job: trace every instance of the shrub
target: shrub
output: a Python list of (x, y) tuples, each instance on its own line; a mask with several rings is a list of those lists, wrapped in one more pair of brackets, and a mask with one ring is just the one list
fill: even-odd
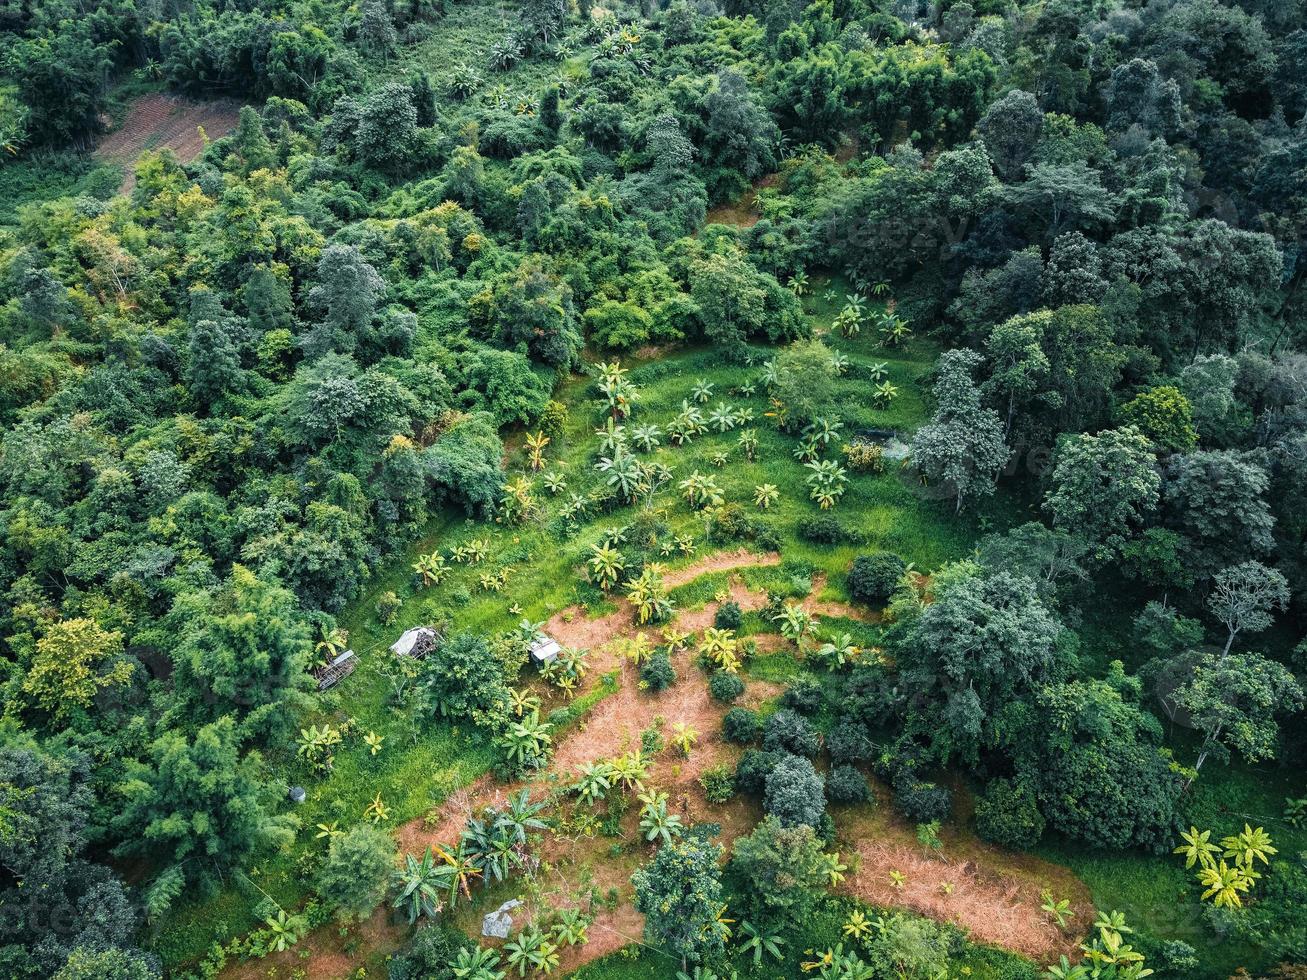
[(833, 803), (864, 803), (874, 798), (866, 778), (859, 770), (849, 765), (838, 765), (833, 767), (827, 780), (826, 791), (828, 799)]
[(389, 835), (369, 824), (358, 824), (331, 841), (326, 862), (319, 873), (318, 893), (336, 909), (338, 915), (344, 920), (367, 918), (384, 899), (394, 866), (395, 846)]
[(727, 600), (719, 606), (714, 616), (714, 626), (719, 629), (740, 630), (743, 620), (743, 613), (738, 603), (733, 600)]
[(791, 684), (784, 693), (781, 699), (781, 705), (802, 715), (811, 716), (820, 711), (825, 702), (824, 692), (820, 684), (812, 678), (804, 677), (798, 679)]
[(848, 527), (832, 515), (819, 515), (801, 520), (796, 526), (797, 535), (804, 540), (812, 543), (832, 545), (843, 543), (855, 543), (861, 540), (861, 535), (855, 530)]
[(875, 747), (865, 726), (847, 717), (842, 717), (836, 723), (826, 737), (826, 747), (835, 765), (867, 761), (874, 755)]
[(748, 749), (744, 753), (736, 766), (735, 785), (738, 792), (753, 795), (760, 795), (765, 792), (767, 778), (785, 754), (754, 749)]
[(375, 610), (379, 621), (384, 625), (389, 625), (394, 622), (403, 603), (393, 591), (385, 591), (378, 599), (375, 606)]
[(669, 657), (666, 653), (660, 651), (652, 655), (642, 667), (640, 673), (641, 679), (649, 690), (657, 692), (671, 686), (676, 680), (676, 673)]
[(1025, 781), (1012, 782), (1006, 779), (996, 779), (991, 782), (976, 802), (975, 813), (977, 833), (984, 839), (1013, 850), (1024, 850), (1034, 846), (1042, 836), (1045, 828), (1045, 820), (1038, 807), (1035, 794)]
[(469, 940), (455, 929), (447, 928), (435, 921), (420, 928), (407, 948), (390, 959), (388, 980), (428, 980), (434, 978), (445, 980), (454, 977), (449, 965), (456, 960), (459, 950), (471, 945)]
[(791, 827), (803, 824), (814, 827), (818, 825), (825, 811), (824, 781), (809, 759), (785, 753), (765, 779), (764, 809), (766, 813), (775, 817), (782, 825)]
[(723, 803), (730, 799), (735, 793), (735, 778), (729, 767), (725, 765), (718, 765), (706, 769), (699, 778), (699, 782), (703, 789), (707, 800), (712, 803)]
[(895, 808), (914, 823), (926, 823), (946, 820), (951, 810), (951, 791), (932, 782), (918, 780), (915, 776), (909, 773), (893, 783)]
[(861, 555), (854, 559), (846, 580), (846, 589), (853, 600), (880, 607), (887, 603), (907, 569), (907, 565), (898, 555), (888, 552), (879, 552), (868, 555)]
[(785, 751), (796, 755), (810, 757), (815, 756), (820, 749), (820, 736), (803, 717), (788, 709), (783, 709), (774, 713), (765, 725), (763, 743), (764, 748), (770, 751)]
[(747, 744), (757, 740), (760, 728), (760, 723), (757, 713), (748, 709), (740, 707), (732, 707), (723, 718), (723, 735), (727, 741), (737, 744)]
[(878, 444), (861, 440), (856, 440), (841, 447), (841, 452), (849, 469), (862, 473), (884, 473), (883, 447)]
[(709, 680), (709, 688), (711, 696), (716, 700), (723, 703), (732, 703), (744, 693), (744, 684), (738, 675), (724, 671), (716, 671)]

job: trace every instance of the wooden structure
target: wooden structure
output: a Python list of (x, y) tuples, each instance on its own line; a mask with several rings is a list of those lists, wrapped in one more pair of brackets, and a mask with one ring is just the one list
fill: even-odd
[(433, 650), (437, 649), (443, 640), (442, 634), (434, 628), (429, 626), (419, 626), (405, 631), (395, 643), (391, 645), (390, 649), (396, 656), (420, 659), (424, 657)]
[(346, 650), (333, 659), (330, 663), (322, 665), (315, 669), (314, 675), (318, 683), (318, 690), (322, 691), (328, 689), (353, 672), (357, 668), (358, 659), (352, 650)]
[(529, 645), (529, 652), (532, 663), (539, 667), (543, 667), (554, 661), (558, 656), (561, 648), (556, 640), (543, 634), (539, 634)]

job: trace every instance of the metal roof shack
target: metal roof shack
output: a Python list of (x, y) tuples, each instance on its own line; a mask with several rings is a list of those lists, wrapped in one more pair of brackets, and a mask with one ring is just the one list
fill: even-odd
[(529, 650), (531, 660), (538, 667), (543, 667), (554, 661), (557, 657), (561, 648), (558, 642), (549, 636), (541, 635), (530, 643)]
[(317, 667), (313, 672), (318, 684), (318, 690), (323, 691), (333, 686), (356, 669), (358, 661), (356, 656), (352, 650), (345, 650), (330, 662)]
[(442, 640), (441, 634), (431, 626), (420, 626), (406, 630), (389, 649), (397, 656), (421, 659), (438, 647)]

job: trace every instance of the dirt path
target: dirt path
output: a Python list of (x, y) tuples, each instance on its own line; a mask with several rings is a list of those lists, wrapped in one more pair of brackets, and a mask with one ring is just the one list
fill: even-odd
[(141, 97), (131, 105), (122, 123), (101, 139), (94, 154), (103, 161), (121, 164), (126, 171), (120, 193), (130, 193), (135, 185), (133, 165), (143, 151), (168, 147), (181, 162), (189, 162), (203, 150), (206, 137), (210, 140), (224, 136), (234, 129), (238, 121), (240, 104), (231, 100), (196, 102), (177, 96), (156, 93)]

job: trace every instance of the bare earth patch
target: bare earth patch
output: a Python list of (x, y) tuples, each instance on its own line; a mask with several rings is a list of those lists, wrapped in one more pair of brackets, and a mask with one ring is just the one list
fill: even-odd
[[(526, 787), (538, 798), (571, 781), (578, 767), (640, 747), (642, 731), (659, 725), (668, 742), (677, 721), (697, 731), (698, 739), (688, 758), (669, 746), (653, 757), (649, 785), (669, 794), (669, 804), (687, 825), (701, 820), (720, 823), (724, 845), (749, 832), (762, 816), (757, 801), (737, 796), (724, 804), (709, 804), (698, 781), (705, 770), (720, 763), (733, 767), (742, 750), (722, 740), (720, 723), (728, 707), (713, 700), (690, 652), (673, 657), (679, 681), (658, 695), (640, 691), (637, 668), (621, 658), (619, 641), (644, 631), (657, 643), (657, 629), (636, 626), (630, 605), (620, 600), (620, 609), (591, 619), (577, 606), (553, 616), (545, 628), (563, 644), (589, 649), (592, 669), (584, 689), (593, 690), (616, 670), (618, 687), (596, 703), (587, 716), (559, 740), (549, 769), (523, 781), (504, 785), (488, 774), (452, 794), (435, 813), (396, 828), (394, 836), (401, 852), (419, 854), (429, 845), (451, 846), (470, 817)], [(880, 805), (843, 808), (837, 815), (841, 847), (851, 868), (842, 890), (874, 905), (903, 908), (962, 927), (976, 940), (1008, 948), (1045, 964), (1074, 951), (1094, 913), (1088, 889), (1066, 869), (1030, 856), (1007, 853), (947, 827), (942, 832), (945, 845), (940, 855), (929, 855), (916, 840), (913, 828), (889, 809), (885, 787), (876, 787)], [(454, 923), (477, 937), (481, 914), (515, 894), (527, 903), (513, 915), (518, 926), (558, 908), (581, 907), (592, 916), (588, 944), (561, 950), (560, 973), (564, 975), (642, 938), (643, 916), (634, 909), (630, 875), (654, 853), (638, 831), (638, 805), (631, 805), (623, 820), (620, 838), (548, 833), (540, 846), (543, 873), (534, 895), (503, 884), (454, 911)], [(316, 930), (291, 951), (227, 968), (223, 976), (252, 980), (301, 969), (310, 980), (336, 980), (353, 974), (364, 962), (399, 948), (409, 932), (386, 908), (352, 931), (348, 947), (332, 926)], [(703, 575), (780, 562), (775, 553), (760, 556), (742, 550), (715, 554), (663, 578), (672, 588)], [(1060, 932), (1038, 908), (1044, 888), (1072, 902), (1074, 932)], [(817, 614), (866, 619), (865, 614), (842, 603), (815, 599), (825, 583), (819, 576), (804, 607)], [(676, 626), (697, 631), (712, 623), (719, 601), (677, 612)], [(744, 609), (760, 609), (767, 600), (733, 575), (726, 591)], [(781, 693), (779, 685), (750, 680), (739, 703), (754, 708)], [(789, 648), (778, 635), (755, 636), (762, 650)], [(889, 871), (905, 875), (902, 890), (893, 886)]]
[(122, 124), (102, 138), (96, 148), (95, 155), (103, 161), (124, 165), (126, 173), (119, 193), (129, 193), (135, 185), (133, 165), (142, 152), (167, 147), (181, 162), (189, 162), (203, 150), (206, 136), (210, 140), (226, 135), (234, 129), (238, 121), (240, 103), (233, 100), (195, 102), (179, 96), (156, 93), (144, 96), (131, 105)]

